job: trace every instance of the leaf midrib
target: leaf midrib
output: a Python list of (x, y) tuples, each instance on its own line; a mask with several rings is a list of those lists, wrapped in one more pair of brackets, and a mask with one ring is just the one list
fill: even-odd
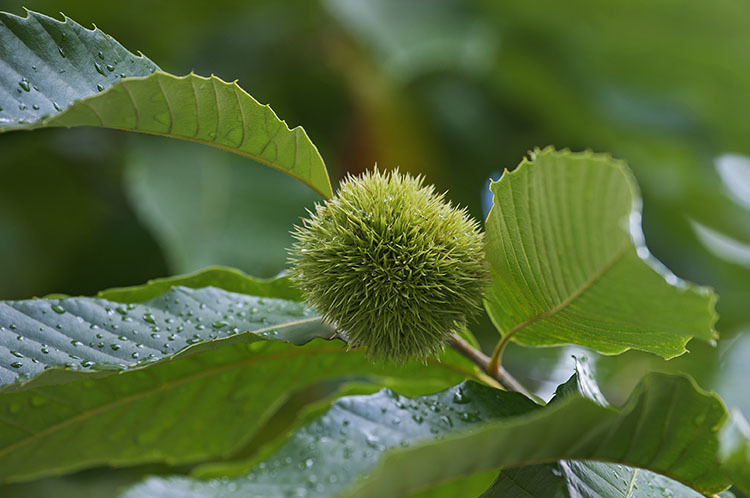
[[(192, 142), (199, 143), (237, 154), (273, 168), (297, 179), (308, 185), (325, 199), (331, 197), (315, 186), (308, 183), (311, 178), (305, 178), (295, 173), (293, 169), (296, 164), (298, 150), (295, 150), (295, 164), (289, 169), (284, 168), (260, 156), (275, 139), (285, 125), (282, 123), (260, 152), (256, 155), (245, 152), (238, 148), (245, 142), (246, 127), (244, 113), (240, 104), (239, 107), (242, 120), (242, 141), (237, 147), (227, 146), (217, 143), (215, 138), (211, 141), (199, 138), (172, 134), (171, 129), (174, 121), (171, 105), (167, 99), (160, 80), (156, 78), (157, 83), (162, 94), (170, 115), (169, 131), (163, 132), (144, 130), (139, 127), (139, 110), (126, 84), (135, 81), (142, 81), (155, 75), (161, 75), (171, 78), (177, 79), (181, 78), (159, 70), (150, 75), (142, 77), (133, 77), (116, 83), (99, 94), (93, 94), (73, 102), (70, 106), (61, 112), (39, 121), (42, 126), (46, 126), (57, 118), (63, 115), (76, 104), (82, 105), (94, 113), (100, 123), (101, 127), (120, 131), (135, 132), (178, 139)], [(119, 127), (106, 125), (102, 117), (89, 101), (111, 92), (117, 85), (121, 86), (125, 91), (136, 114), (136, 125), (132, 128)], [(248, 97), (253, 98), (235, 85), (231, 88), (239, 102), (241, 93), (245, 93)], [(286, 129), (295, 134), (295, 149), (299, 147), (298, 127)], [(197, 106), (197, 96), (195, 96), (194, 79), (190, 78)], [(214, 95), (216, 95), (215, 80), (211, 78)], [(200, 125), (200, 119), (196, 119), (197, 123), (196, 136)], [(188, 77), (201, 77), (191, 73)], [(217, 114), (219, 112), (217, 99)]]
[(549, 310), (538, 314), (532, 317), (527, 319), (513, 327), (504, 337), (506, 341), (511, 337), (525, 328), (537, 322), (553, 316), (564, 309), (589, 289), (610, 269), (625, 255), (630, 246), (631, 238), (625, 238), (621, 246), (615, 252), (611, 258), (596, 272), (574, 292), (564, 300)]
[(276, 353), (260, 357), (255, 357), (209, 369), (186, 377), (161, 384), (151, 389), (137, 393), (133, 395), (113, 401), (90, 410), (84, 411), (75, 416), (53, 425), (0, 450), (1, 457), (23, 446), (66, 427), (121, 406), (131, 403), (155, 393), (166, 391), (192, 381), (218, 374), (222, 372), (266, 361), (306, 354), (326, 353), (330, 352), (343, 351), (341, 348), (328, 346), (312, 349), (295, 349)]

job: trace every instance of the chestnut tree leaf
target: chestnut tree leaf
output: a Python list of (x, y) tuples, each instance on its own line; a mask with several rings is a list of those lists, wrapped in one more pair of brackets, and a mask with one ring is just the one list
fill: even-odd
[[(329, 340), (335, 332), (293, 295), (285, 280), (257, 281), (235, 271), (215, 268), (192, 275), (157, 280), (136, 288), (105, 291), (98, 297), (50, 298), (0, 302), (0, 375), (4, 384), (0, 392), (0, 482), (15, 482), (101, 465), (133, 465), (151, 462), (181, 464), (228, 457), (246, 446), (284, 402), (297, 391), (324, 381), (342, 382), (348, 379), (420, 393), (433, 392), (475, 375), (473, 365), (451, 350), (428, 366), (415, 361), (401, 368), (367, 362), (363, 352), (349, 351), (341, 340)], [(209, 286), (213, 283), (234, 291)]]
[(234, 82), (228, 83), (214, 76), (206, 78), (194, 74), (178, 77), (159, 70), (158, 66), (141, 54), (135, 55), (97, 28), (87, 29), (67, 17), (61, 21), (28, 10), (25, 18), (0, 11), (0, 131), (49, 127), (93, 126), (149, 133), (198, 142), (236, 153), (280, 170), (302, 181), (325, 197), (333, 195), (324, 161), (302, 127), (291, 129), (266, 105), (261, 105)]
[[(629, 485), (680, 491), (680, 496), (720, 493), (734, 481), (741, 488), (742, 468), (750, 468), (749, 459), (733, 449), (747, 443), (747, 437), (732, 433), (732, 444), (719, 440), (719, 434), (727, 423), (727, 411), (717, 396), (701, 391), (689, 377), (651, 373), (639, 384), (621, 409), (605, 406), (574, 393), (543, 407), (517, 393), (498, 390), (468, 381), (436, 394), (407, 398), (387, 389), (372, 395), (339, 398), (326, 414), (297, 431), (277, 452), (238, 477), (203, 480), (175, 476), (151, 478), (125, 492), (124, 498), (189, 496), (194, 497), (287, 496), (381, 498), (407, 496), (498, 468), (522, 467), (511, 474), (544, 471), (551, 481), (556, 475), (543, 467), (528, 469), (528, 465), (557, 464), (566, 471), (557, 474), (570, 481), (562, 487), (574, 489), (577, 479), (590, 483), (589, 490), (624, 489), (627, 496)], [(594, 480), (592, 473), (609, 471), (607, 479)], [(638, 467), (661, 475), (656, 476), (624, 467)], [(617, 464), (615, 471), (598, 463)], [(721, 454), (729, 447), (729, 460)]]
[(632, 348), (670, 358), (683, 354), (688, 341), (694, 337), (709, 341), (716, 338), (714, 327), (717, 316), (714, 310), (716, 297), (711, 290), (680, 280), (648, 254), (640, 227), (640, 199), (635, 181), (625, 163), (605, 155), (544, 149), (535, 151), (512, 172), (505, 172), (499, 181), (491, 183), (495, 201), (486, 222), (487, 242), (486, 254), (492, 271), (493, 282), (486, 298), (486, 310), (506, 341), (510, 339), (527, 346), (549, 346), (572, 343), (591, 348), (605, 354), (618, 354)]

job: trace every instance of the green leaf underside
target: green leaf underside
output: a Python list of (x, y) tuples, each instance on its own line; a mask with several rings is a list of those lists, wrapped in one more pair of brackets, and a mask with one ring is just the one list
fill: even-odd
[(0, 131), (49, 127), (98, 126), (168, 136), (207, 144), (245, 156), (278, 169), (301, 180), (325, 197), (333, 195), (324, 162), (302, 127), (291, 129), (266, 105), (261, 105), (235, 83), (227, 83), (214, 76), (206, 78), (191, 74), (180, 77), (158, 71), (158, 67), (144, 57), (136, 57), (99, 30), (88, 30), (69, 19), (61, 22), (30, 11), (26, 18), (0, 12)]
[[(288, 496), (305, 492), (305, 496), (374, 497), (406, 496), (414, 492), (494, 468), (534, 465), (561, 460), (589, 460), (641, 467), (670, 477), (707, 494), (719, 492), (729, 485), (732, 477), (720, 462), (717, 432), (726, 419), (726, 411), (718, 397), (701, 392), (687, 377), (652, 374), (645, 378), (621, 410), (605, 407), (574, 395), (543, 408), (516, 393), (499, 391), (473, 383), (465, 383), (438, 394), (411, 399), (404, 398), (386, 390), (372, 396), (341, 398), (326, 415), (294, 434), (277, 453), (244, 476), (231, 479), (200, 481), (187, 478), (152, 478), (126, 492), (126, 498), (186, 496), (199, 497), (226, 496)], [(622, 468), (610, 485), (618, 489), (628, 477), (639, 486), (666, 486), (669, 480)], [(592, 472), (607, 472), (607, 466), (564, 462), (570, 479)]]
[(28, 10), (25, 18), (0, 11), (0, 109), (0, 131), (38, 126), (45, 118), (56, 114), (72, 105), (74, 101), (93, 95), (125, 78), (148, 76), (160, 68), (145, 56), (132, 54), (116, 41), (98, 29), (89, 30), (68, 18), (63, 22)]
[(8, 390), (24, 389), (24, 384), (10, 384), (45, 373), (33, 381), (34, 385), (68, 378), (70, 373), (44, 369), (55, 366), (86, 370), (123, 369), (174, 356), (184, 350), (184, 354), (191, 354), (232, 342), (252, 342), (261, 340), (265, 337), (303, 344), (315, 337), (332, 337), (334, 332), (300, 302), (233, 293), (210, 287), (199, 289), (172, 287), (160, 296), (141, 304), (124, 304), (97, 298), (75, 297), (60, 299), (38, 299), (0, 302), (0, 380)]
[(669, 358), (685, 353), (685, 344), (693, 337), (711, 341), (715, 336), (715, 295), (709, 290), (679, 280), (653, 260), (640, 239), (640, 201), (635, 183), (625, 164), (602, 154), (560, 152), (546, 149), (535, 152), (516, 169), (492, 184), (494, 204), (487, 220), (487, 257), (493, 273), (493, 282), (485, 302), (488, 313), (499, 330), (523, 345), (546, 346), (573, 343), (592, 348), (604, 354), (617, 354), (632, 348)]

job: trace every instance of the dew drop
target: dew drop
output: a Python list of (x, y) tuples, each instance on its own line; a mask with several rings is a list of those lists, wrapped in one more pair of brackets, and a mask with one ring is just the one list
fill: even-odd
[(469, 402), (470, 400), (466, 395), (463, 390), (463, 389), (459, 387), (454, 394), (453, 399), (453, 403), (460, 404), (465, 404)]
[(58, 51), (61, 56), (61, 57), (65, 58), (66, 56), (66, 55), (62, 47), (58, 47)]
[(35, 110), (39, 110), (40, 109), (39, 105), (34, 104), (33, 106), (32, 104), (32, 108)]
[(53, 304), (52, 306), (51, 304), (51, 309), (55, 312), (59, 314), (61, 314), (65, 313), (65, 309), (58, 304)]
[(214, 328), (219, 329), (225, 327), (229, 325), (228, 322), (224, 321), (215, 321), (212, 325)]
[(99, 84), (97, 84), (97, 90), (101, 92), (101, 91), (105, 90), (104, 89), (103, 85)]
[(481, 419), (480, 418), (477, 414), (469, 412), (461, 412), (459, 416), (460, 419), (465, 422), (477, 422)]
[(145, 313), (143, 316), (144, 321), (149, 322), (147, 323), (155, 324), (156, 322), (152, 314), (150, 313)]
[(106, 67), (107, 70), (111, 72), (115, 69), (113, 65), (107, 64)]
[(23, 366), (22, 363), (18, 362), (13, 362), (9, 365), (12, 367), (17, 369), (22, 367)]
[(18, 84), (24, 91), (29, 92), (31, 88), (29, 81), (25, 78), (24, 78), (20, 80)]
[(116, 351), (120, 349), (122, 347), (118, 344), (111, 344), (110, 346), (113, 351)]
[(99, 51), (97, 54), (97, 56), (100, 58), (98, 59), (104, 60), (104, 56), (103, 52)]
[(16, 357), (19, 358), (23, 358), (24, 356), (20, 353), (16, 351), (11, 350), (10, 353), (11, 354)]

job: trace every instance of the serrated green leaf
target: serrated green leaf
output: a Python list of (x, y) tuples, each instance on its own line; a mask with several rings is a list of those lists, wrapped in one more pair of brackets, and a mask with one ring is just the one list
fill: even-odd
[(158, 70), (158, 66), (141, 54), (134, 55), (116, 41), (98, 29), (89, 30), (67, 17), (62, 22), (35, 12), (28, 11), (25, 18), (0, 11), (0, 109), (0, 132), (43, 126), (44, 120), (71, 106), (77, 100), (94, 95), (114, 85), (123, 78), (146, 77)]
[[(721, 492), (735, 477), (735, 470), (720, 461), (718, 432), (728, 416), (719, 398), (700, 391), (688, 377), (653, 374), (646, 377), (620, 411), (578, 396), (570, 396), (543, 408), (516, 393), (495, 390), (473, 383), (465, 383), (438, 394), (409, 399), (386, 390), (374, 395), (339, 399), (325, 416), (295, 433), (277, 453), (240, 478), (199, 481), (186, 478), (152, 478), (126, 492), (125, 498), (188, 496), (199, 497), (260, 495), (270, 497), (304, 493), (308, 497), (398, 497), (493, 468), (531, 465), (562, 460), (590, 460), (642, 467), (679, 481), (704, 494)], [(611, 483), (614, 490), (624, 484), (625, 496), (631, 484), (665, 486), (668, 479), (642, 480), (640, 473), (627, 469)], [(571, 482), (585, 473), (600, 472), (607, 467), (564, 461)], [(590, 488), (606, 485), (607, 479)]]
[(694, 336), (708, 341), (715, 338), (715, 295), (709, 290), (681, 281), (648, 256), (640, 230), (640, 201), (635, 183), (625, 164), (607, 156), (588, 153), (575, 154), (547, 149), (532, 153), (532, 160), (524, 160), (519, 167), (492, 184), (494, 204), (487, 221), (487, 258), (493, 271), (493, 283), (487, 297), (486, 308), (496, 326), (506, 338), (531, 346), (547, 346), (574, 343), (608, 354), (618, 354), (630, 349), (644, 350), (668, 358), (684, 354), (686, 343)]
[(206, 78), (191, 74), (179, 77), (159, 71), (154, 63), (142, 56), (135, 56), (110, 37), (97, 29), (89, 30), (67, 18), (62, 22), (28, 10), (25, 18), (0, 12), (0, 131), (49, 127), (98, 126), (168, 136), (207, 144), (245, 156), (278, 169), (304, 182), (325, 197), (332, 196), (332, 190), (322, 158), (302, 127), (291, 129), (266, 105), (261, 105), (235, 83), (227, 83), (214, 76)]
[[(403, 368), (370, 364), (361, 352), (348, 351), (343, 342), (320, 339), (331, 336), (333, 331), (299, 301), (234, 293), (211, 287), (195, 289), (171, 286), (176, 282), (198, 285), (212, 275), (230, 277), (223, 283), (246, 290), (251, 281), (226, 270), (214, 269), (184, 278), (159, 281), (118, 294), (137, 301), (170, 284), (169, 291), (140, 304), (124, 304), (98, 298), (39, 299), (0, 303), (0, 351), (4, 351), (4, 376), (17, 376), (19, 369), (31, 379), (6, 385), (0, 393), (0, 482), (10, 482), (57, 474), (101, 464), (130, 465), (148, 462), (188, 463), (229, 456), (247, 443), (292, 392), (321, 381), (355, 378), (360, 382), (375, 382), (422, 393), (432, 391), (473, 375), (473, 367), (452, 350), (445, 353), (443, 361), (430, 367), (414, 362)], [(60, 367), (59, 362), (77, 362), (78, 368)], [(24, 362), (17, 370), (5, 359)], [(139, 359), (148, 354), (155, 356), (138, 364)]]

